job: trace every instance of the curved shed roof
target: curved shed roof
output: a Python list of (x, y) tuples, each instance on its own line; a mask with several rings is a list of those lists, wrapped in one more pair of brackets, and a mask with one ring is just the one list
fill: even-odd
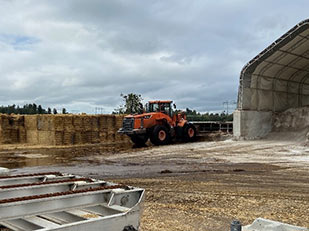
[(293, 107), (299, 107), (309, 105), (309, 19), (301, 22), (287, 32), (245, 65), (241, 72), (240, 79), (240, 84), (238, 96), (238, 109), (245, 110), (270, 111), (281, 111)]

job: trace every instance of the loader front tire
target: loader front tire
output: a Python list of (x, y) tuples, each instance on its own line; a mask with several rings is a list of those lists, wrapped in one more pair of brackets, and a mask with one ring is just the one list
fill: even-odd
[(132, 142), (137, 146), (145, 146), (146, 141), (147, 143), (148, 137), (147, 135), (133, 135), (131, 136), (130, 137)]
[(156, 125), (153, 130), (150, 138), (151, 142), (155, 145), (165, 145), (169, 143), (170, 143), (170, 135), (166, 127), (161, 125)]

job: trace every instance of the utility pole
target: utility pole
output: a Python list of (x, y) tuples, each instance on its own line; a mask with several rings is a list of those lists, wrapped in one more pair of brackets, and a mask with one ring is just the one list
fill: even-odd
[(224, 108), (226, 104), (226, 110), (228, 116), (229, 114), (229, 107), (230, 105), (234, 105), (237, 103), (234, 101), (225, 101), (224, 103), (223, 101), (223, 106)]
[(95, 114), (103, 114), (104, 108), (102, 107), (95, 107)]
[(228, 106), (229, 102), (228, 101), (224, 101), (226, 102), (223, 102), (223, 106), (224, 108), (226, 104), (226, 111), (228, 116)]

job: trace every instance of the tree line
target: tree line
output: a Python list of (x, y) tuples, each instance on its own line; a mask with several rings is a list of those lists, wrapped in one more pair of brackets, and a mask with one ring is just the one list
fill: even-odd
[[(13, 105), (4, 106), (0, 106), (0, 113), (5, 114), (29, 114), (27, 115), (34, 114), (58, 114), (58, 112), (56, 108), (51, 109), (51, 108), (44, 109), (41, 105), (37, 105), (34, 103), (32, 104), (27, 104), (21, 107), (18, 105), (13, 104)], [(64, 107), (62, 110), (62, 114), (67, 114), (67, 111)]]
[(188, 108), (186, 108), (186, 112), (187, 118), (189, 121), (233, 121), (233, 114), (228, 114), (224, 112), (220, 113), (202, 113), (195, 111), (197, 110), (192, 110)]

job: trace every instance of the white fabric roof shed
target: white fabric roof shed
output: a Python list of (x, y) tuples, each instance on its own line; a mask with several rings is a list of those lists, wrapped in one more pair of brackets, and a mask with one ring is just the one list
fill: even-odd
[(249, 62), (241, 71), (240, 82), (238, 97), (238, 110), (267, 111), (280, 112), (292, 107), (300, 107), (309, 105), (309, 19), (298, 24), (277, 40)]

